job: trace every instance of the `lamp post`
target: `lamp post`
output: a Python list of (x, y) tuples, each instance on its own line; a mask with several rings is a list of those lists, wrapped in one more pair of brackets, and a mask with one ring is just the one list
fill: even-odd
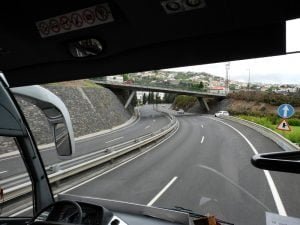
[(227, 62), (225, 65), (226, 72), (225, 87), (225, 92), (226, 94), (229, 93), (229, 74), (230, 66), (230, 62)]

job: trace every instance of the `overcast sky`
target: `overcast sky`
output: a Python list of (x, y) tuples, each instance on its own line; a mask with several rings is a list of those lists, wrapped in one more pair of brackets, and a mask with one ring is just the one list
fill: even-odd
[[(247, 60), (233, 61), (230, 62), (230, 69), (229, 71), (230, 79), (239, 81), (248, 82), (248, 78), (249, 70), (250, 68), (250, 82), (276, 83), (285, 84), (300, 84), (300, 53), (291, 54), (282, 56), (259, 58)], [(300, 19), (296, 19), (298, 20), (288, 21), (287, 24), (287, 52), (300, 51)], [(225, 67), (226, 62), (222, 63), (206, 64), (207, 65), (184, 67), (167, 69), (173, 71), (181, 71), (204, 72), (210, 73), (214, 75), (225, 77), (226, 72)]]

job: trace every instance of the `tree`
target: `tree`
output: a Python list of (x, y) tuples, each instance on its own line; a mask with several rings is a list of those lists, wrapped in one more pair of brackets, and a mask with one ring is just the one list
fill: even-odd
[(158, 104), (162, 103), (161, 102), (161, 99), (159, 95), (159, 93), (156, 93), (155, 99), (155, 103)]
[(236, 90), (236, 85), (234, 84), (230, 84), (229, 87), (230, 90)]
[(202, 81), (200, 81), (199, 88), (202, 89), (204, 88), (204, 85)]
[(125, 81), (129, 80), (129, 78), (128, 74), (124, 74), (123, 77), (123, 81)]
[(145, 93), (143, 94), (142, 103), (145, 105), (147, 102), (147, 97)]
[(173, 103), (174, 100), (176, 96), (176, 94), (165, 93), (164, 100), (165, 103)]
[(148, 102), (149, 104), (153, 104), (154, 102), (154, 96), (153, 92), (149, 92), (148, 98)]
[(131, 104), (131, 105), (135, 107), (135, 105), (136, 107), (138, 102), (137, 98), (136, 93), (135, 93), (132, 99)]

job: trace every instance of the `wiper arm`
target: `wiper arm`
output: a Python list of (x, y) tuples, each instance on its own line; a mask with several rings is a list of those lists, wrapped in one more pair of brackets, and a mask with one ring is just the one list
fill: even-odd
[[(170, 208), (173, 210), (187, 213), (191, 216), (196, 218), (200, 218), (207, 217), (207, 216), (199, 214), (199, 213), (192, 211), (194, 210), (189, 209), (179, 206), (174, 206), (174, 208)], [(218, 219), (216, 219), (217, 222), (223, 224), (234, 225), (234, 224), (229, 222)]]

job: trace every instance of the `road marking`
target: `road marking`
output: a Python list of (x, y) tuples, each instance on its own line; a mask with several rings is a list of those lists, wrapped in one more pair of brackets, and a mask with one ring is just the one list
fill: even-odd
[(201, 143), (202, 144), (205, 138), (206, 137), (202, 136)]
[(0, 171), (0, 174), (6, 173), (8, 171)]
[(201, 127), (204, 128), (203, 124), (201, 124)]
[(114, 170), (119, 168), (128, 163), (136, 159), (154, 149), (158, 146), (160, 145), (172, 137), (176, 134), (179, 128), (180, 124), (179, 122), (178, 125), (178, 126), (173, 134), (168, 137), (162, 141), (153, 146), (146, 151), (125, 161), (118, 165), (100, 174), (85, 181), (66, 190), (61, 192), (61, 194), (63, 194), (77, 188), (94, 180)]
[(157, 122), (156, 121), (154, 118), (153, 122)]
[(149, 125), (144, 128), (147, 129), (151, 127), (150, 125)]
[[(180, 123), (178, 123), (178, 126), (172, 135), (171, 135), (162, 141), (153, 146), (146, 151), (125, 161), (118, 165), (104, 172), (81, 183), (63, 191), (58, 194), (64, 194), (88, 183), (113, 171), (134, 160), (156, 148), (158, 146), (162, 144), (169, 139), (175, 135), (179, 129)], [(11, 217), (15, 217), (32, 209), (34, 207), (30, 206), (28, 207), (23, 209), (13, 214), (9, 215)], [(55, 198), (59, 195), (55, 193), (54, 198)]]
[[(58, 194), (64, 194), (90, 182), (113, 171), (134, 160), (140, 157), (154, 149), (158, 146), (162, 144), (171, 138), (176, 134), (179, 129), (180, 125), (179, 121), (178, 124), (178, 125), (175, 131), (169, 136), (156, 144), (147, 150), (138, 155), (131, 158), (108, 170), (104, 172), (81, 183), (63, 191)], [(32, 209), (34, 207), (30, 206), (13, 214), (9, 215), (10, 217), (14, 217), (19, 216), (19, 215)], [(54, 198), (55, 198), (59, 195), (55, 193)]]
[(164, 193), (164, 191), (165, 193), (167, 189), (176, 181), (178, 177), (176, 176), (174, 177), (173, 178), (170, 182), (169, 180), (169, 182), (154, 198), (146, 205), (148, 206), (152, 206)]
[[(272, 194), (279, 214), (283, 216), (287, 216), (287, 214), (281, 199), (279, 193), (273, 180), (269, 171), (265, 170), (263, 170), (263, 171), (265, 175), (269, 186)], [(255, 154), (258, 154), (258, 152), (251, 142), (237, 129), (234, 127), (220, 120), (217, 120), (212, 118), (206, 117), (207, 118), (220, 122), (236, 131), (248, 144), (252, 150)]]
[(109, 143), (119, 140), (125, 137), (119, 137), (114, 139), (113, 139), (109, 141), (105, 142), (106, 144)]

